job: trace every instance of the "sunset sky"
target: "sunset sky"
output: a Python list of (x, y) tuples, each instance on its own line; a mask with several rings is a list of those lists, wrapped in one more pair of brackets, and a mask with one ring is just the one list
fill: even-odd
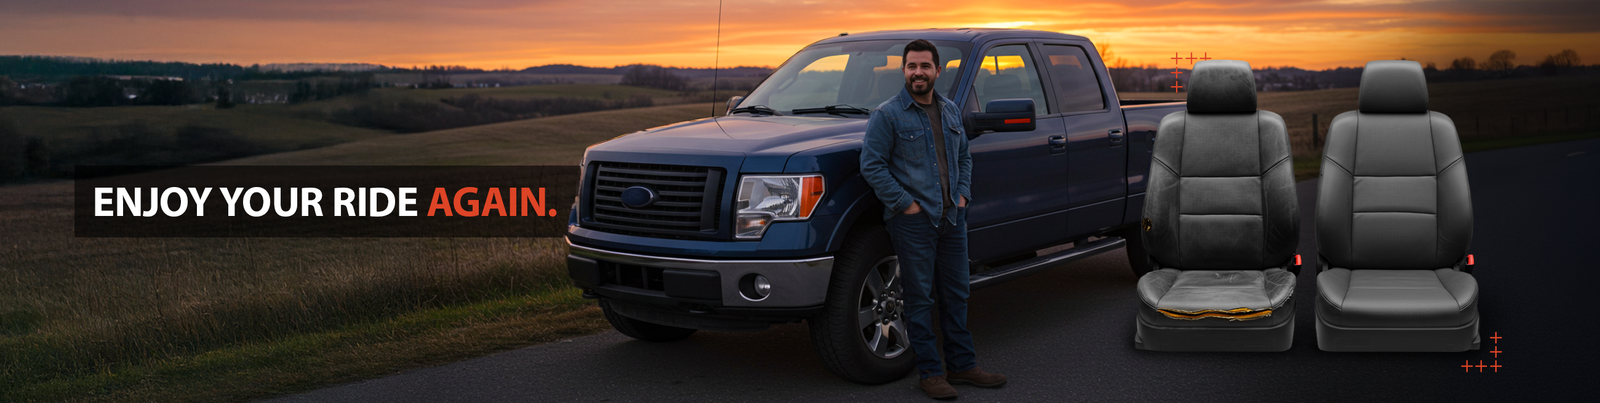
[[(360, 62), (402, 66), (440, 64), (487, 68), (517, 68), (556, 63), (603, 66), (637, 63), (706, 67), (713, 65), (717, 16), (716, 0), (625, 0), (543, 1), (479, 0), (434, 1), (304, 0), (250, 1), (226, 0), (75, 0), (29, 1), (0, 0), (0, 54), (60, 55), (123, 59), (237, 63)], [(1170, 66), (1173, 51), (1249, 61), (1253, 66), (1294, 66), (1311, 69), (1362, 65), (1368, 60), (1404, 58), (1447, 65), (1452, 58), (1470, 55), (1481, 62), (1497, 49), (1515, 50), (1520, 64), (1534, 64), (1545, 55), (1568, 48), (1577, 50), (1587, 64), (1600, 63), (1600, 0), (1517, 1), (1391, 1), (1387, 0), (1267, 1), (1144, 1), (908, 0), (729, 0), (723, 5), (720, 65), (775, 66), (810, 42), (848, 32), (937, 27), (987, 27), (1047, 30), (1086, 36), (1132, 62)]]

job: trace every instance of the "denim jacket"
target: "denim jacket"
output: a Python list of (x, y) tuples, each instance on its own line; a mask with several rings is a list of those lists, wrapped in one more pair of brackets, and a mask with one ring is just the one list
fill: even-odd
[[(915, 201), (922, 207), (922, 215), (934, 218), (944, 216), (944, 209), (955, 207), (942, 205), (946, 199), (938, 193), (941, 185), (928, 116), (916, 103), (908, 91), (903, 88), (898, 95), (883, 102), (871, 113), (860, 157), (861, 174), (885, 206), (884, 217), (886, 221), (905, 210)], [(959, 109), (956, 104), (934, 91), (933, 98), (940, 107), (948, 166), (949, 182), (955, 193), (950, 199), (958, 202), (962, 196), (971, 204), (972, 200), (970, 190), (972, 161)], [(948, 224), (955, 224), (956, 213), (945, 216)]]

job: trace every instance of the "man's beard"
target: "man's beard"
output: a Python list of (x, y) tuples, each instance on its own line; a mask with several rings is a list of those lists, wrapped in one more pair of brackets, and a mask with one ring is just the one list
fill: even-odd
[[(933, 88), (933, 80), (930, 79), (924, 76), (910, 78), (905, 81), (905, 88), (910, 94), (918, 96), (925, 95), (931, 92)], [(920, 78), (926, 80), (924, 89), (920, 91), (914, 88), (913, 81)]]

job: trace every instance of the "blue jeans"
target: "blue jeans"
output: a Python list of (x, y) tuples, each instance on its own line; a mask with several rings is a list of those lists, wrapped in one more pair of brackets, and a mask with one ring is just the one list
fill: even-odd
[(905, 319), (912, 349), (915, 354), (920, 378), (945, 375), (939, 352), (938, 341), (932, 327), (931, 310), (936, 300), (939, 306), (940, 324), (944, 337), (943, 353), (952, 371), (964, 371), (976, 367), (975, 354), (971, 333), (966, 329), (970, 280), (969, 276), (966, 207), (959, 207), (953, 212), (956, 224), (936, 226), (927, 211), (916, 214), (895, 214), (888, 222), (890, 237), (897, 255), (905, 299)]

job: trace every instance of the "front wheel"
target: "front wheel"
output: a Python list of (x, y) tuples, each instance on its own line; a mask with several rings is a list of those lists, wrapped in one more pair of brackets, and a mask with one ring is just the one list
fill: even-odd
[(659, 342), (682, 340), (695, 333), (697, 329), (675, 327), (642, 321), (624, 316), (615, 312), (607, 300), (601, 299), (599, 303), (608, 322), (619, 332), (627, 336), (644, 341)]
[(903, 378), (915, 366), (915, 355), (911, 349), (904, 316), (904, 297), (899, 265), (885, 228), (881, 226), (867, 226), (852, 231), (837, 255), (827, 296), (822, 312), (807, 320), (814, 346), (828, 369), (843, 379), (866, 384), (881, 384)]

